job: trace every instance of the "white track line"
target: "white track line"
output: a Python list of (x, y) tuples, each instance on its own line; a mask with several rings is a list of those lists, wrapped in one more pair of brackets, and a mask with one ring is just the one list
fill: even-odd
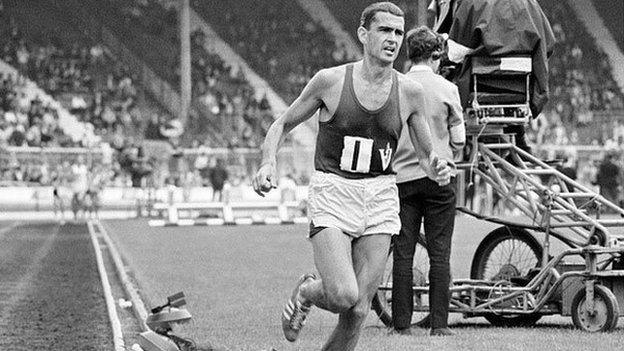
[(113, 333), (113, 342), (115, 351), (126, 351), (125, 344), (123, 337), (121, 325), (112, 293), (106, 270), (104, 266), (104, 262), (102, 257), (101, 248), (95, 234), (92, 222), (88, 220), (87, 224), (92, 243), (95, 251), (97, 265), (103, 289), (109, 317)]
[(138, 292), (138, 290), (129, 278), (124, 267), (122, 259), (113, 242), (110, 238), (102, 224), (98, 220), (96, 223), (100, 233), (109, 249), (116, 271), (121, 282), (128, 297), (130, 297), (135, 314), (135, 316), (139, 321), (142, 331), (150, 330), (145, 323), (148, 314), (144, 304)]

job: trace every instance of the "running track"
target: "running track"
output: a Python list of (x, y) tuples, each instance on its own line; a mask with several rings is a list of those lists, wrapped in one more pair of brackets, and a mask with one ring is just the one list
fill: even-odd
[(0, 226), (0, 350), (61, 350), (65, 351), (80, 350), (113, 350), (112, 333), (107, 316), (105, 302), (95, 260), (94, 250), (85, 224), (67, 224), (63, 226), (50, 222), (40, 223), (2, 222)]

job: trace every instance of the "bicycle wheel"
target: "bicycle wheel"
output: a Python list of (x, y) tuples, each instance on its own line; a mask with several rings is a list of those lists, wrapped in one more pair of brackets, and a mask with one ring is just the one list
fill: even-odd
[[(520, 228), (504, 226), (496, 229), (488, 234), (479, 245), (474, 256), (471, 268), (471, 279), (507, 282), (512, 285), (528, 283), (532, 271), (540, 266), (543, 250), (541, 244), (527, 231)], [(535, 324), (542, 316), (538, 314), (497, 314), (493, 313), (483, 316), (492, 324), (498, 326), (529, 326)]]
[[(382, 322), (388, 327), (392, 327), (392, 278), (393, 250), (391, 246), (382, 280), (378, 290), (372, 301), (372, 308), (376, 313)], [(424, 235), (420, 233), (420, 237), (417, 242), (412, 268), (413, 272), (413, 283), (414, 287), (428, 287), (429, 259), (425, 245)], [(412, 316), (412, 325), (424, 328), (430, 328), (428, 294), (420, 293), (414, 292), (414, 306), (415, 310)], [(421, 310), (426, 308), (426, 312)]]

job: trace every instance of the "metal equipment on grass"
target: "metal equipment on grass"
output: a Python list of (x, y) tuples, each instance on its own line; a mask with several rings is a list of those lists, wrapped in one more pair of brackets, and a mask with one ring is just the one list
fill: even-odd
[[(502, 225), (484, 237), (478, 247), (472, 261), (470, 279), (452, 281), (450, 307), (450, 312), (462, 313), (466, 317), (484, 316), (491, 324), (499, 326), (530, 326), (546, 315), (571, 316), (575, 327), (591, 332), (609, 331), (616, 327), (619, 316), (624, 313), (619, 307), (624, 301), (624, 237), (611, 233), (610, 228), (624, 227), (624, 210), (560, 172), (552, 166), (515, 145), (514, 136), (503, 133), (504, 128), (510, 125), (524, 125), (530, 117), (529, 93), (513, 95), (479, 91), (482, 80), (521, 80), (529, 88), (530, 58), (517, 57), (508, 59), (504, 66), (494, 58), (473, 58), (473, 77), (472, 106), (466, 110), (468, 156), (462, 166), (471, 181), (476, 176), (489, 185), (502, 201), (522, 213), (525, 221), (510, 220), (501, 216), (480, 214), (465, 208), (457, 208), (470, 216)], [(425, 327), (429, 326), (428, 305), (428, 261), (425, 238), (422, 234), (418, 241), (413, 267), (414, 275), (414, 324)], [(389, 257), (386, 271), (372, 307), (386, 325), (391, 326), (392, 257)], [(555, 255), (551, 255), (553, 237), (569, 248)], [(612, 214), (607, 218), (601, 218), (601, 213), (606, 210)]]
[(213, 350), (212, 347), (198, 347), (193, 340), (175, 334), (173, 331), (173, 325), (187, 323), (192, 319), (191, 315), (184, 307), (186, 304), (184, 292), (180, 292), (168, 297), (166, 303), (152, 309), (145, 322), (149, 329), (139, 334), (138, 341), (139, 350), (148, 351), (206, 351)]

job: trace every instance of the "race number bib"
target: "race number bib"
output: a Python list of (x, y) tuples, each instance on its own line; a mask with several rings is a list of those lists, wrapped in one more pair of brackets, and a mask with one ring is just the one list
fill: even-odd
[(373, 146), (373, 140), (361, 137), (345, 136), (343, 140), (343, 148), (340, 163), (340, 169), (344, 171), (358, 173), (368, 173), (370, 170)]

